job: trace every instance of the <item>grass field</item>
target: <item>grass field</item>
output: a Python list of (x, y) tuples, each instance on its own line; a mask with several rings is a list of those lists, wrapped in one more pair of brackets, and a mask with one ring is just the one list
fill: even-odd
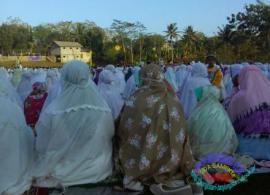
[[(61, 63), (55, 63), (48, 61), (22, 61), (21, 64), (23, 67), (34, 68), (57, 68), (62, 67), (63, 64)], [(16, 61), (0, 61), (0, 67), (11, 68), (15, 68), (16, 66)]]

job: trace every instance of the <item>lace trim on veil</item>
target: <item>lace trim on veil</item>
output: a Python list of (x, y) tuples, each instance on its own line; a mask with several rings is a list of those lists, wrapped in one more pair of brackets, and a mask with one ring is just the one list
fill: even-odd
[(111, 110), (108, 108), (100, 107), (91, 105), (83, 104), (83, 105), (71, 107), (64, 110), (56, 111), (52, 111), (51, 113), (55, 115), (64, 113), (68, 113), (77, 111), (83, 109), (92, 109), (97, 111), (101, 111), (111, 113)]

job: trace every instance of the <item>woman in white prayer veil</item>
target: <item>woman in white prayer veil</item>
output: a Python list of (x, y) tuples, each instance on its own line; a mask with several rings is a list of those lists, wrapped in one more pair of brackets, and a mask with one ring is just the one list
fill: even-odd
[(188, 70), (187, 72), (186, 67), (187, 69), (186, 65), (182, 64), (178, 67), (177, 67), (175, 75), (176, 79), (176, 84), (177, 82), (178, 89), (181, 89), (183, 83), (185, 79), (188, 74)]
[(225, 73), (224, 73), (223, 77), (222, 81), (223, 79), (224, 89), (225, 87), (227, 97), (224, 98), (226, 99), (230, 93), (232, 89), (232, 69), (231, 69), (233, 65), (223, 65), (224, 69), (225, 69)]
[(107, 70), (113, 73), (114, 79), (115, 88), (120, 94), (121, 95), (123, 94), (125, 87), (126, 84), (125, 81), (124, 75), (122, 71), (114, 67), (116, 66), (110, 64), (108, 65), (103, 69), (106, 70)]
[(124, 100), (128, 100), (131, 95), (139, 88), (141, 80), (140, 77), (140, 67), (136, 67), (133, 69), (133, 73), (132, 76), (128, 77), (130, 78), (128, 79), (124, 90), (123, 95), (122, 95)]
[(32, 131), (26, 126), (24, 115), (21, 108), (15, 103), (10, 100), (9, 95), (4, 83), (0, 82), (0, 105), (1, 109), (0, 118), (0, 160), (0, 195), (18, 195), (23, 193), (30, 188), (32, 181), (31, 175), (30, 173), (33, 160), (33, 138)]
[(49, 82), (50, 88), (49, 86), (48, 90), (48, 97), (47, 97), (42, 109), (42, 111), (45, 110), (48, 105), (60, 94), (61, 90), (61, 84), (59, 79), (60, 75), (60, 73), (58, 69), (52, 69), (51, 71), (55, 72), (53, 74), (55, 78), (55, 74), (57, 79), (54, 79), (53, 82), (50, 83), (50, 79), (48, 80), (47, 81), (47, 87)]
[(119, 92), (121, 96), (122, 95), (124, 91), (126, 85), (125, 78), (125, 77), (122, 71), (118, 69), (116, 69), (115, 76), (115, 82), (116, 88)]
[(181, 96), (180, 100), (184, 109), (184, 113), (186, 118), (188, 118), (192, 110), (196, 107), (197, 103), (197, 98), (194, 90), (199, 87), (208, 86), (206, 85), (211, 85), (210, 80), (209, 82), (208, 75), (206, 65), (205, 65), (201, 63), (197, 63), (193, 65), (192, 66), (192, 71), (191, 73), (192, 77), (187, 80), (184, 87), (183, 86), (183, 91), (181, 92)]
[(59, 78), (50, 88), (48, 91), (48, 95), (42, 109), (42, 111), (46, 109), (51, 102), (61, 93), (61, 84)]
[(174, 90), (174, 92), (177, 92), (178, 90), (178, 88), (175, 75), (174, 69), (172, 67), (168, 67), (165, 73), (164, 74), (165, 78), (170, 84)]
[(45, 70), (41, 69), (38, 69), (33, 71), (32, 80), (31, 78), (32, 83), (30, 84), (34, 84), (36, 82), (40, 82), (45, 83), (46, 81), (46, 74)]
[(15, 89), (11, 83), (8, 77), (8, 74), (6, 70), (4, 69), (0, 69), (0, 81), (2, 88), (6, 91), (7, 95), (7, 98), (18, 105), (21, 109), (22, 107), (22, 101)]
[(110, 64), (109, 64), (107, 65), (106, 65), (104, 69), (108, 70), (114, 73), (116, 72), (116, 69), (114, 65)]
[(112, 114), (110, 109), (103, 98), (99, 94), (95, 85), (89, 78), (89, 67), (81, 61), (73, 60), (64, 65), (61, 74), (61, 92), (57, 97), (42, 113), (36, 126), (37, 136), (36, 144), (37, 158), (34, 165), (33, 171), (33, 175), (35, 179), (34, 186), (39, 187), (45, 187), (68, 186), (80, 184), (95, 183), (103, 180), (112, 174), (112, 138), (114, 134), (114, 127)]
[(117, 89), (117, 87), (115, 83), (115, 79), (113, 73), (110, 71), (105, 69), (100, 73), (98, 87), (100, 93), (104, 98), (108, 104), (112, 111), (112, 113), (114, 117), (115, 120), (119, 115), (124, 103), (123, 99)]
[(229, 109), (228, 108), (233, 96), (239, 91), (238, 80), (238, 75), (243, 67), (243, 65), (241, 64), (234, 64), (230, 66), (230, 90), (228, 90), (227, 94), (229, 95), (224, 99), (223, 104), (225, 108), (225, 109)]
[(259, 63), (255, 63), (256, 66), (262, 71), (263, 75), (265, 75), (267, 78), (268, 74), (268, 65), (266, 64)]
[(177, 95), (180, 100), (182, 90), (187, 80), (191, 74), (191, 72), (187, 70), (187, 66), (183, 64), (179, 66), (176, 70), (175, 77), (176, 77), (176, 81), (178, 89), (177, 94)]
[(49, 91), (54, 84), (58, 81), (58, 76), (56, 70), (52, 69), (51, 69), (47, 71), (46, 80), (46, 84), (48, 91)]
[(24, 102), (26, 98), (30, 93), (32, 90), (32, 83), (31, 81), (32, 77), (32, 73), (29, 71), (25, 71), (22, 75), (21, 80), (18, 85), (17, 88), (17, 92), (23, 102)]
[(11, 80), (12, 85), (16, 88), (18, 85), (21, 79), (22, 73), (22, 69), (15, 69), (12, 75)]

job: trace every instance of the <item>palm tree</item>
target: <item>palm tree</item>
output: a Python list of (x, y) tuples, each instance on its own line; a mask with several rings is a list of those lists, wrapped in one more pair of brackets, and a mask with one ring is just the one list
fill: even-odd
[(184, 46), (184, 55), (187, 56), (191, 57), (192, 53), (196, 51), (196, 46), (199, 39), (199, 38), (196, 31), (193, 30), (192, 26), (188, 26), (185, 30), (183, 36), (183, 41), (182, 39)]
[(179, 33), (180, 33), (178, 30), (177, 23), (172, 23), (167, 26), (167, 30), (163, 32), (167, 33), (166, 34), (166, 36), (170, 45), (171, 45), (171, 52), (172, 50), (171, 56), (171, 60), (173, 63), (174, 55), (174, 50), (173, 41), (177, 39), (179, 37)]

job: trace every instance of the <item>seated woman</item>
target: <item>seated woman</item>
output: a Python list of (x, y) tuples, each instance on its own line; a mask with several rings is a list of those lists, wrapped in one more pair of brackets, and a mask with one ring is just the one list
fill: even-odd
[(118, 131), (118, 135), (120, 139), (120, 147), (119, 156), (124, 176), (124, 187), (130, 189), (139, 191), (143, 189), (142, 184), (154, 182), (158, 183), (167, 184), (172, 180), (183, 179), (185, 175), (189, 174), (193, 165), (193, 159), (189, 145), (189, 141), (183, 115), (182, 109), (177, 97), (173, 93), (169, 92), (167, 87), (161, 77), (159, 66), (151, 64), (143, 67), (141, 71), (141, 87), (127, 100), (121, 116)]
[(46, 78), (46, 87), (49, 92), (51, 88), (57, 83), (59, 79), (59, 75), (58, 75), (59, 73), (57, 69), (50, 69), (47, 71)]
[(177, 91), (177, 96), (180, 97), (181, 97), (181, 92), (188, 78), (191, 74), (192, 73), (187, 70), (187, 66), (183, 64), (178, 67), (177, 67), (175, 75), (176, 79), (177, 87), (178, 88)]
[(32, 88), (33, 90), (32, 91), (27, 97), (24, 103), (24, 112), (27, 125), (28, 125), (34, 129), (37, 122), (42, 109), (44, 103), (47, 97), (48, 93), (46, 91), (45, 83), (37, 82), (33, 84)]
[(12, 85), (9, 79), (7, 70), (3, 68), (0, 68), (0, 81), (2, 89), (7, 93), (7, 95), (8, 99), (12, 101), (12, 102), (16, 104), (21, 108), (22, 108), (22, 103), (21, 99), (15, 89)]
[(21, 79), (22, 73), (22, 69), (14, 69), (14, 71), (11, 78), (11, 82), (14, 87), (15, 89), (19, 83)]
[(88, 65), (80, 61), (73, 60), (64, 65), (61, 76), (61, 93), (45, 109), (41, 114), (40, 118), (36, 126), (37, 136), (36, 146), (37, 156), (33, 170), (33, 175), (35, 179), (34, 186), (41, 187), (72, 186), (72, 185), (92, 183), (96, 183), (103, 180), (112, 174), (112, 138), (114, 134), (114, 127), (112, 114), (110, 109), (103, 98), (99, 94), (95, 84), (89, 78)]
[(188, 121), (188, 128), (190, 139), (191, 146), (194, 156), (197, 160), (211, 153), (221, 153), (232, 154), (236, 151), (238, 143), (237, 137), (228, 115), (221, 104), (219, 103), (220, 93), (219, 89), (211, 85), (202, 87), (195, 89), (196, 94), (198, 99), (198, 104), (191, 114)]
[(182, 91), (180, 91), (180, 95), (181, 94), (179, 98), (181, 102), (184, 109), (184, 113), (186, 118), (188, 118), (193, 109), (195, 108), (197, 104), (197, 100), (196, 96), (194, 92), (194, 89), (200, 87), (208, 85), (210, 85), (210, 82), (207, 76), (208, 76), (207, 69), (205, 65), (200, 63), (198, 63), (192, 66), (192, 77), (188, 78), (186, 81)]
[(133, 70), (133, 73), (129, 78), (126, 83), (125, 88), (123, 92), (123, 96), (122, 94), (124, 100), (127, 100), (139, 87), (141, 83), (140, 74), (140, 69), (139, 67), (135, 67)]
[(131, 77), (133, 73), (132, 74), (132, 69), (133, 68), (129, 67), (127, 73), (125, 75), (125, 81), (127, 82), (130, 77)]
[(31, 85), (32, 79), (32, 74), (29, 70), (24, 72), (23, 73), (21, 79), (17, 87), (17, 92), (20, 97), (22, 102), (24, 102), (27, 96), (31, 93), (32, 89), (32, 83)]
[(0, 82), (0, 105), (1, 109), (0, 120), (0, 132), (1, 136), (0, 141), (0, 174), (1, 172), (0, 181), (0, 194), (18, 195), (23, 193), (30, 188), (32, 179), (30, 173), (33, 160), (33, 136), (31, 132), (31, 129), (27, 127), (22, 110), (18, 105), (9, 98), (9, 93), (5, 86), (3, 86), (5, 83)]
[(169, 67), (166, 68), (166, 72), (164, 74), (165, 80), (170, 84), (176, 94), (177, 90), (178, 92), (178, 87), (177, 85), (175, 72), (173, 68), (169, 66)]
[(229, 114), (232, 121), (235, 129), (237, 133), (239, 141), (239, 146), (238, 151), (242, 154), (247, 154), (251, 156), (256, 159), (270, 160), (270, 150), (266, 149), (270, 147), (270, 83), (267, 79), (256, 66), (248, 66), (243, 68), (240, 72), (239, 77), (239, 84), (240, 90), (233, 96), (228, 109)]
[(97, 68), (95, 71), (94, 77), (93, 80), (96, 85), (98, 84), (99, 78), (100, 73), (102, 72), (102, 68)]
[(120, 69), (116, 68), (116, 72), (114, 73), (115, 81), (115, 85), (117, 86), (116, 88), (118, 92), (119, 92), (122, 97), (123, 95), (123, 94), (126, 84), (124, 73)]
[(229, 82), (231, 83), (230, 90), (227, 91), (227, 95), (228, 95), (224, 100), (223, 104), (226, 110), (228, 109), (230, 102), (232, 98), (239, 90), (239, 83), (238, 79), (239, 73), (242, 67), (242, 65), (238, 64), (234, 65), (231, 65), (230, 68), (231, 81)]
[(98, 87), (100, 93), (106, 101), (112, 111), (112, 113), (115, 120), (119, 115), (121, 110), (124, 103), (124, 101), (120, 93), (117, 89), (115, 78), (112, 72), (108, 70), (104, 70), (100, 73)]

